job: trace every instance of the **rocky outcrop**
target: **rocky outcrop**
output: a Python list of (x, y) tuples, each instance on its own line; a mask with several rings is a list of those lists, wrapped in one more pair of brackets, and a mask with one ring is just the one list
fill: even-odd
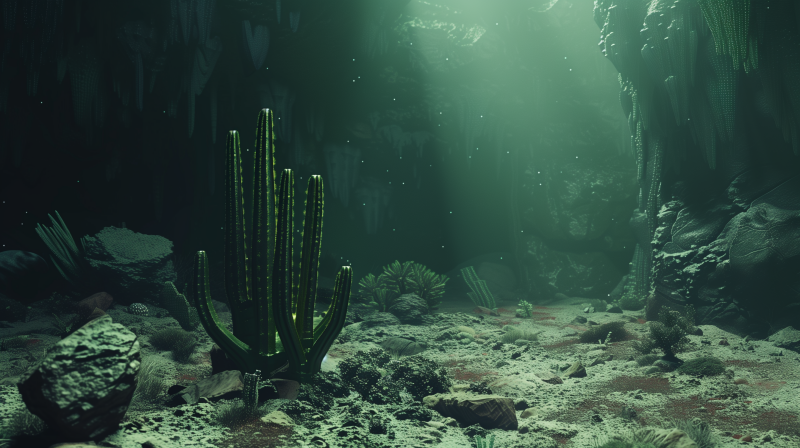
[(104, 288), (122, 305), (129, 305), (136, 302), (142, 302), (158, 305), (164, 282), (169, 281), (175, 282), (176, 276), (172, 259), (172, 242), (162, 236), (141, 234), (124, 228), (106, 227), (94, 236), (85, 238), (84, 246), (85, 250), (84, 256), (87, 262), (102, 280)]
[[(601, 30), (600, 49), (620, 73), (620, 103), (629, 125), (638, 172), (639, 196), (631, 224), (637, 237), (637, 250), (624, 290), (639, 296), (651, 294), (648, 314), (664, 305), (678, 308), (691, 304), (696, 310), (697, 324), (712, 324), (736, 333), (749, 333), (762, 337), (800, 317), (800, 179), (798, 175), (800, 142), (797, 136), (800, 122), (784, 118), (797, 116), (800, 96), (796, 81), (800, 53), (792, 50), (800, 41), (795, 21), (796, 1), (734, 5), (719, 2), (705, 8), (697, 2), (614, 0), (596, 0), (594, 18)], [(740, 41), (721, 53), (717, 48), (727, 29), (738, 20), (750, 20), (752, 31), (743, 31)]]
[(126, 412), (136, 386), (135, 377), (140, 365), (140, 348), (136, 336), (122, 325), (113, 322), (109, 316), (103, 316), (90, 322), (54, 346), (39, 366), (17, 385), (28, 410), (42, 419), (63, 441), (98, 441), (117, 431), (120, 423)]

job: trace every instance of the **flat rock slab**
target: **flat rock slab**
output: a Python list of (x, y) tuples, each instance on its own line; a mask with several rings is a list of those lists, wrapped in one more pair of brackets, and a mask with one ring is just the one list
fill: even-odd
[(478, 395), (462, 393), (433, 394), (423, 398), (424, 405), (435, 410), (445, 417), (452, 417), (464, 426), (479, 424), (486, 429), (492, 429), (496, 428), (508, 430), (518, 430), (518, 422), (516, 417), (514, 403), (512, 399), (495, 395)]
[(215, 398), (220, 398), (224, 395), (242, 390), (243, 386), (243, 377), (240, 371), (236, 370), (228, 370), (208, 377), (177, 392), (167, 404), (171, 406), (176, 406), (184, 404), (195, 404), (202, 398), (212, 399)]

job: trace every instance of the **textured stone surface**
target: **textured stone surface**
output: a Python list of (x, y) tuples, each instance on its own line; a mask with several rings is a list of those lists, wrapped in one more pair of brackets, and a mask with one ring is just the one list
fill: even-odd
[(782, 329), (769, 337), (768, 340), (778, 347), (800, 352), (800, 332), (793, 327), (790, 326)]
[(636, 439), (646, 443), (650, 443), (660, 448), (698, 448), (698, 444), (694, 441), (683, 431), (676, 429), (645, 428), (635, 431)]
[(230, 370), (221, 372), (199, 381), (177, 392), (175, 397), (170, 401), (170, 405), (175, 406), (185, 404), (193, 404), (198, 402), (202, 398), (212, 399), (221, 397), (226, 394), (242, 390), (243, 386), (243, 378), (241, 372), (237, 370)]
[(135, 376), (140, 366), (140, 350), (136, 335), (120, 324), (113, 323), (109, 316), (103, 316), (90, 322), (51, 348), (43, 362), (17, 386), (28, 409), (34, 414), (40, 417), (66, 441), (100, 440), (116, 431), (125, 414), (135, 388)]
[(406, 324), (415, 325), (422, 324), (422, 317), (427, 313), (428, 309), (426, 301), (415, 294), (402, 294), (388, 310), (392, 314), (396, 316), (402, 324)]
[(85, 238), (85, 257), (90, 266), (97, 272), (102, 279), (105, 290), (112, 294), (119, 304), (126, 305), (136, 302), (142, 302), (159, 305), (161, 290), (165, 281), (177, 281), (172, 259), (172, 242), (160, 236), (140, 234), (124, 228), (106, 227), (94, 236)]
[(423, 401), (424, 405), (435, 410), (445, 417), (452, 417), (464, 426), (479, 424), (486, 429), (492, 429), (496, 428), (508, 430), (516, 430), (518, 426), (513, 399), (494, 395), (478, 395), (459, 393), (454, 394), (437, 394), (424, 397)]

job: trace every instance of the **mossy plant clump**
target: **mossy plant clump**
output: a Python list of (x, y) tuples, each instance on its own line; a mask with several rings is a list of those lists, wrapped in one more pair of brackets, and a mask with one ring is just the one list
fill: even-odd
[(369, 301), (370, 305), (377, 307), (379, 311), (387, 311), (401, 295), (411, 293), (415, 294), (426, 301), (429, 313), (435, 311), (440, 303), (444, 292), (445, 283), (450, 279), (444, 275), (438, 275), (423, 265), (410, 261), (402, 263), (396, 261), (384, 267), (384, 271), (378, 277), (370, 273), (359, 282), (359, 293)]
[(628, 332), (624, 328), (625, 321), (615, 321), (592, 327), (580, 334), (579, 339), (581, 342), (586, 343), (615, 342), (622, 341), (628, 336)]
[(178, 328), (171, 327), (156, 332), (150, 335), (149, 342), (153, 347), (159, 350), (171, 351), (173, 355), (173, 359), (178, 362), (183, 363), (188, 362), (192, 355), (197, 344), (197, 340), (193, 334)]
[(677, 370), (678, 372), (689, 375), (701, 377), (708, 376), (715, 376), (724, 373), (725, 369), (724, 363), (720, 360), (714, 357), (701, 357), (685, 361)]

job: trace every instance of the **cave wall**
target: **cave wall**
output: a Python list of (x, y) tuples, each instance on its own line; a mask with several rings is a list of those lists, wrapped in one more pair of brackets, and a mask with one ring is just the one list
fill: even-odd
[(798, 176), (800, 144), (800, 4), (794, 1), (596, 0), (594, 14), (601, 31), (600, 49), (620, 73), (620, 101), (629, 125), (638, 168), (639, 200), (630, 224), (639, 241), (627, 285), (637, 294), (649, 296), (648, 308), (651, 316), (660, 305), (696, 307), (698, 324), (712, 324), (741, 333), (767, 334), (798, 318), (800, 306), (800, 180)]

